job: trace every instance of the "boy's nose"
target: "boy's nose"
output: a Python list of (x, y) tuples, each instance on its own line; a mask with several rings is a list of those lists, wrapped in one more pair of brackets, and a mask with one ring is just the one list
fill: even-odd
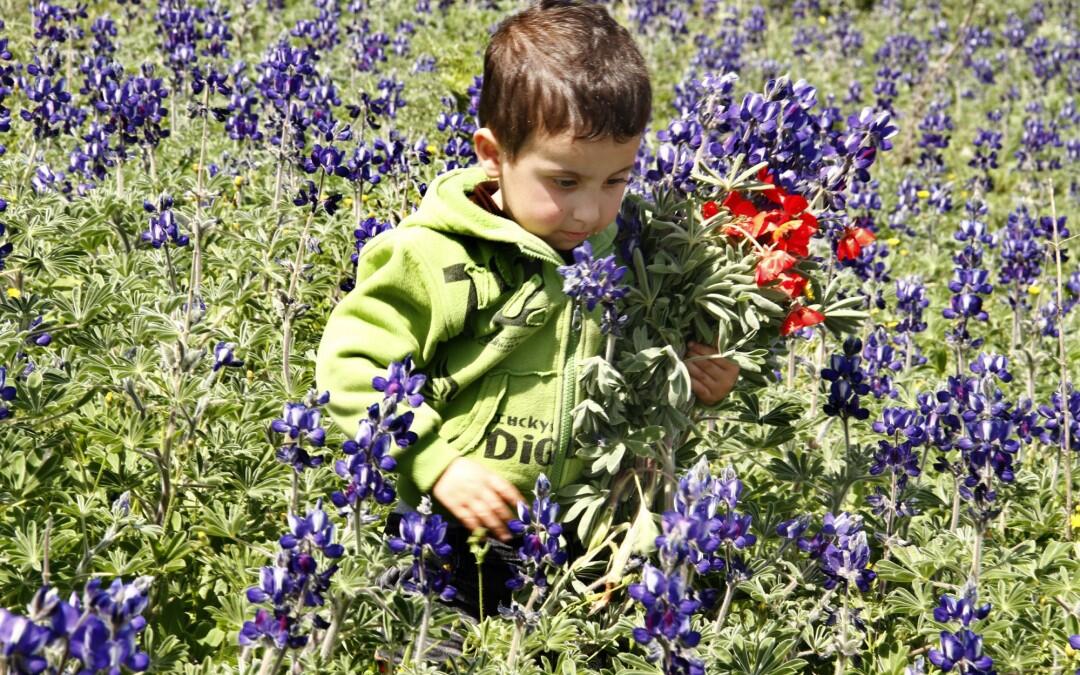
[(582, 230), (586, 229), (591, 230), (595, 229), (597, 220), (599, 216), (599, 202), (594, 198), (590, 198), (584, 200), (575, 207), (573, 214), (575, 222), (580, 225)]

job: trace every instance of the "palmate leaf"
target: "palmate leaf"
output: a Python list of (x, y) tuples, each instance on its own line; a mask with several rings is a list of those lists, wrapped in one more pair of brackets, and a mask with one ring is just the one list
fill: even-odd
[(792, 637), (779, 640), (769, 637), (750, 646), (742, 645), (733, 648), (730, 657), (723, 663), (722, 672), (743, 675), (797, 675), (809, 664), (802, 658), (789, 658), (790, 653), (795, 645), (795, 641)]

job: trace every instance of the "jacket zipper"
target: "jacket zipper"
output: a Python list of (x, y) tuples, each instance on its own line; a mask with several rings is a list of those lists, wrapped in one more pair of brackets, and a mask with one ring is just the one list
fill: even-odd
[(564, 367), (563, 372), (563, 378), (560, 395), (560, 415), (557, 452), (554, 461), (551, 480), (553, 487), (558, 488), (562, 485), (572, 429), (573, 394), (576, 386), (576, 354), (578, 349), (581, 330), (582, 317), (579, 303), (573, 300), (573, 309), (570, 322), (567, 350), (563, 358)]

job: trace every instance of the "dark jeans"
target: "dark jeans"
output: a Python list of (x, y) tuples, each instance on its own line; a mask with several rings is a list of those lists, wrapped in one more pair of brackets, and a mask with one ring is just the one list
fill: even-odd
[[(480, 580), (475, 556), (470, 550), (468, 542), (470, 534), (466, 528), (454, 520), (449, 520), (445, 541), (452, 548), (447, 562), (450, 566), (450, 584), (457, 592), (454, 598), (445, 604), (476, 620), (480, 620)], [(523, 540), (519, 534), (506, 543), (489, 538), (489, 545), (482, 564), (483, 612), (484, 617), (497, 615), (499, 606), (510, 607), (513, 594), (505, 583), (515, 576), (521, 565), (518, 552)], [(568, 564), (584, 553), (576, 537), (564, 531), (564, 537), (569, 558)], [(384, 532), (388, 535), (399, 536), (402, 514), (392, 512), (388, 517)]]
[[(446, 562), (450, 567), (450, 585), (456, 589), (456, 596), (450, 601), (440, 601), (461, 615), (463, 622), (472, 623), (480, 619), (480, 586), (476, 558), (470, 550), (468, 542), (470, 534), (459, 522), (449, 519), (445, 541), (450, 545), (451, 551)], [(514, 576), (521, 565), (518, 553), (523, 537), (516, 536), (506, 543), (491, 538), (482, 566), (483, 598), (483, 617), (497, 616), (499, 605), (510, 607), (513, 595), (505, 583)], [(424, 652), (426, 661), (437, 663), (457, 662), (461, 655), (466, 631), (455, 628), (441, 637), (430, 637)], [(564, 531), (563, 535), (570, 563), (585, 553), (575, 534)], [(400, 567), (390, 569), (378, 582), (383, 588), (399, 586), (401, 574), (408, 572)], [(385, 535), (400, 536), (401, 513), (390, 513), (383, 531)], [(401, 662), (403, 649), (399, 648), (390, 653), (377, 653), (376, 658), (384, 664), (380, 668), (389, 668), (385, 664)]]

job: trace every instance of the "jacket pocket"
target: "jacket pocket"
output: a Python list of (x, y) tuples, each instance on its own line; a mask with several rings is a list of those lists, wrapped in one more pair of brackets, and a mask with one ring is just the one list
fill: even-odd
[(484, 438), (488, 428), (498, 412), (507, 390), (508, 374), (504, 372), (495, 374), (490, 374), (474, 386), (479, 387), (475, 401), (468, 411), (444, 423), (443, 430), (447, 441), (451, 448), (461, 454), (466, 454), (475, 448)]

